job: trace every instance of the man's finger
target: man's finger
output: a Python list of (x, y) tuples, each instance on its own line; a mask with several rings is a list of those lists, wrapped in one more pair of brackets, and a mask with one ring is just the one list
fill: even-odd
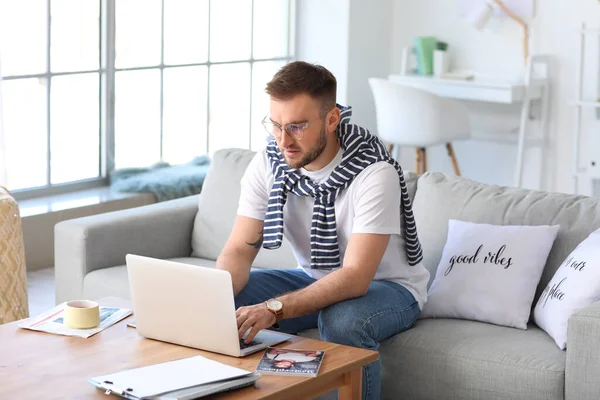
[(244, 342), (247, 344), (251, 342), (260, 330), (260, 329), (261, 328), (256, 325), (254, 325), (248, 335)]
[(236, 317), (238, 317), (242, 314), (246, 307), (242, 307), (244, 306), (240, 307), (236, 310)]
[(248, 314), (246, 313), (245, 313), (238, 315), (236, 319), (238, 330), (242, 324), (248, 319)]
[(249, 317), (241, 324), (238, 331), (239, 335), (240, 340), (241, 339), (247, 330), (251, 328), (254, 324), (255, 322), (253, 318)]

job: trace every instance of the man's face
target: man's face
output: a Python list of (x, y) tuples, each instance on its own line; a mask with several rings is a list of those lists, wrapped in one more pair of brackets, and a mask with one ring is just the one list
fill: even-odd
[(275, 363), (274, 362), (274, 367), (277, 368), (287, 369), (291, 368), (294, 364), (294, 362), (290, 360), (282, 360)]
[(306, 94), (301, 94), (287, 100), (282, 100), (271, 98), (270, 105), (270, 117), (272, 121), (282, 126), (289, 124), (303, 125), (307, 123), (311, 123), (302, 133), (302, 138), (299, 140), (294, 139), (286, 132), (282, 132), (281, 137), (275, 139), (284, 158), (289, 167), (295, 169), (301, 168), (309, 164), (319, 157), (325, 148), (327, 143), (328, 137), (326, 129), (326, 121), (325, 116), (322, 116), (319, 103)]

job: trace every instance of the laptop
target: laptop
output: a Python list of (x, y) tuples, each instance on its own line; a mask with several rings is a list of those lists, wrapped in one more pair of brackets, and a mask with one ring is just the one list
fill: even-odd
[(239, 338), (236, 317), (231, 275), (226, 271), (136, 255), (126, 254), (126, 263), (137, 332), (143, 337), (236, 357), (242, 357), (290, 339), (291, 335), (265, 330), (260, 331), (250, 343), (246, 344)]

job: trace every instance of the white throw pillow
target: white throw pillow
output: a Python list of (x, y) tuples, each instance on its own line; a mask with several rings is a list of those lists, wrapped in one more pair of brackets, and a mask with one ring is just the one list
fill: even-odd
[(600, 299), (600, 229), (592, 233), (573, 250), (560, 266), (540, 297), (534, 310), (534, 320), (536, 324), (553, 338), (560, 349), (565, 349), (567, 344), (567, 330), (569, 317), (577, 310), (590, 305)]
[(525, 226), (479, 224), (450, 219), (449, 223), (448, 238), (434, 279), (428, 293), (428, 299), (421, 314), (421, 318), (455, 318), (473, 320), (523, 329), (527, 329), (527, 323), (530, 317), (533, 298), (547, 259), (559, 229), (559, 225)]

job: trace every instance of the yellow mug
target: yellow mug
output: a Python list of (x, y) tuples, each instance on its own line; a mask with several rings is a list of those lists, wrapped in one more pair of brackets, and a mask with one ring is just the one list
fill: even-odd
[(66, 303), (64, 311), (64, 322), (67, 327), (74, 329), (88, 329), (97, 327), (100, 322), (100, 316), (99, 305), (97, 302), (86, 300), (77, 300), (73, 301), (70, 301)]

